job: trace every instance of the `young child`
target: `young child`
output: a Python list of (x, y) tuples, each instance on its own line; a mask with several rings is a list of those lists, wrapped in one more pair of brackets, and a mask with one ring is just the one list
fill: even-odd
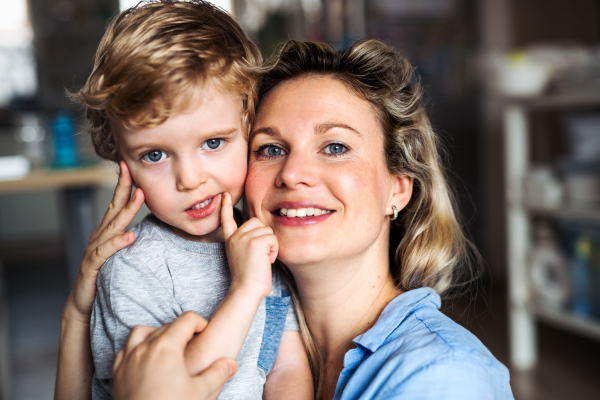
[(277, 255), (277, 241), (271, 230), (254, 218), (237, 229), (231, 206), (241, 199), (247, 170), (247, 137), (253, 117), (255, 96), (255, 71), (261, 60), (260, 53), (228, 14), (201, 0), (151, 2), (123, 12), (107, 30), (98, 49), (94, 69), (86, 85), (75, 97), (86, 106), (93, 142), (97, 153), (103, 158), (121, 163), (142, 191), (151, 214), (134, 228), (135, 242), (109, 259), (98, 273), (98, 289), (91, 319), (91, 341), (95, 370), (92, 393), (94, 399), (112, 398), (112, 368), (115, 355), (126, 343), (132, 328), (137, 325), (162, 326), (189, 309), (210, 320), (208, 327), (187, 346), (186, 360), (190, 374), (198, 373), (221, 357), (237, 358), (239, 372), (226, 384), (219, 399), (257, 399), (266, 398), (312, 398), (312, 378), (290, 299), (277, 272), (270, 269)]

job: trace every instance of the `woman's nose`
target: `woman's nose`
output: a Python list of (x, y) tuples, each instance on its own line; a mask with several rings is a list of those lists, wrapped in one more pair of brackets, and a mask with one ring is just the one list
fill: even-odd
[(313, 159), (308, 155), (300, 153), (294, 154), (292, 151), (286, 158), (282, 166), (282, 168), (276, 180), (276, 185), (279, 187), (286, 187), (290, 189), (298, 188), (300, 186), (314, 186), (318, 179), (318, 167)]
[(194, 190), (207, 181), (207, 174), (204, 167), (199, 162), (187, 161), (179, 161), (176, 166), (176, 180), (177, 190), (184, 191)]

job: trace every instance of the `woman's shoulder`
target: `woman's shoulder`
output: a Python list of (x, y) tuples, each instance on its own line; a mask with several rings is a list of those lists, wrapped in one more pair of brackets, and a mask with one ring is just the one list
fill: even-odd
[[(418, 289), (421, 293), (416, 298), (422, 300), (414, 302), (407, 307), (397, 306), (397, 316), (401, 321), (389, 336), (386, 345), (396, 349), (397, 354), (405, 360), (414, 358), (414, 362), (422, 367), (430, 363), (452, 363), (467, 360), (503, 370), (507, 369), (497, 360), (480, 340), (466, 329), (445, 315), (439, 310), (440, 304), (439, 296), (431, 288)], [(388, 317), (393, 319), (392, 314)]]
[(458, 359), (475, 359), (487, 365), (500, 364), (488, 349), (476, 336), (444, 314), (437, 307), (421, 307), (414, 310), (398, 328), (393, 337), (400, 350), (410, 353), (426, 347), (434, 359), (438, 360), (444, 358), (449, 360)]
[(365, 334), (356, 338), (355, 343), (365, 349), (367, 354), (356, 372), (360, 375), (371, 375), (370, 380), (378, 387), (377, 392), (382, 395), (372, 398), (392, 398), (399, 393), (405, 396), (426, 399), (474, 399), (479, 398), (502, 399), (512, 399), (508, 371), (475, 336), (439, 311), (440, 299), (433, 289), (423, 288), (404, 293), (388, 305), (373, 328)]

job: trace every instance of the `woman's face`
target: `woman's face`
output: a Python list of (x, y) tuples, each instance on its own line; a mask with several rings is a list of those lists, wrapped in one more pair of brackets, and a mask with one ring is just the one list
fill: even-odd
[(251, 214), (273, 229), (279, 241), (279, 258), (289, 265), (348, 258), (387, 248), (389, 233), (389, 219), (393, 204), (400, 209), (407, 203), (398, 200), (398, 196), (410, 197), (411, 183), (405, 178), (392, 176), (388, 171), (384, 160), (383, 135), (374, 110), (369, 102), (356, 96), (341, 81), (328, 77), (305, 77), (279, 84), (265, 99), (258, 114), (254, 127), (246, 189)]

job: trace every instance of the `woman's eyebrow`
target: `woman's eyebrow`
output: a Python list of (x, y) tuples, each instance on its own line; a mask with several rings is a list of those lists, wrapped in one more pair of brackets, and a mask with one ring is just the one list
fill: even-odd
[(362, 136), (362, 134), (358, 131), (350, 126), (342, 123), (320, 123), (322, 124), (317, 124), (315, 127), (315, 132), (318, 134), (322, 134), (334, 128), (340, 128), (352, 131), (353, 132), (360, 136)]
[(280, 134), (279, 130), (277, 128), (271, 127), (262, 127), (257, 129), (252, 132), (251, 137), (253, 137), (259, 134), (265, 134), (269, 136), (279, 136)]

